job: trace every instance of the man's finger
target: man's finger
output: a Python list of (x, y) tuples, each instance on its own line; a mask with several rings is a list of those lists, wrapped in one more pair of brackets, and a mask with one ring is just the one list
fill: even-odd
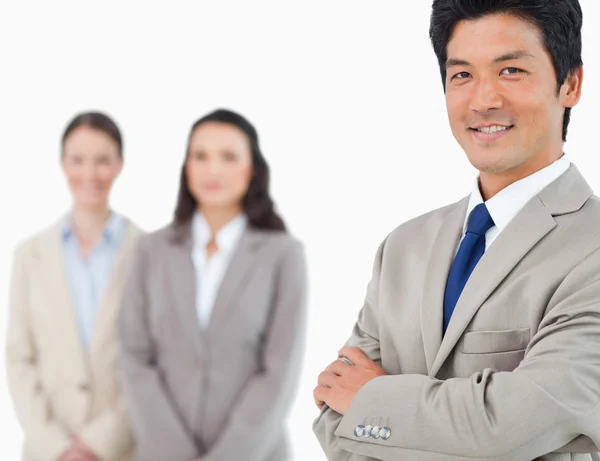
[(350, 366), (353, 366), (353, 362), (352, 364), (351, 360), (344, 356), (339, 356), (337, 360), (341, 361), (345, 363)]
[(340, 350), (339, 355), (342, 356), (347, 357), (352, 363), (356, 365), (360, 365), (364, 366), (373, 363), (360, 348), (356, 347), (350, 347), (346, 346)]
[(345, 374), (351, 367), (351, 366), (344, 362), (340, 360), (336, 360), (336, 361), (332, 363), (327, 367), (326, 371), (329, 371), (337, 375), (337, 376), (341, 376)]
[(317, 386), (313, 392), (313, 397), (316, 405), (320, 410), (325, 404), (325, 402), (324, 401), (317, 398), (316, 395), (316, 390), (317, 390), (319, 386)]
[(325, 370), (321, 373), (318, 378), (318, 383), (320, 386), (331, 387), (336, 383), (339, 378), (337, 375), (330, 371)]
[[(328, 399), (330, 395), (331, 389), (326, 387), (321, 386), (317, 386), (314, 390), (313, 394), (315, 401), (317, 404), (317, 406), (319, 406), (317, 402), (323, 402), (323, 404), (326, 404)], [(322, 406), (318, 408), (322, 408)]]

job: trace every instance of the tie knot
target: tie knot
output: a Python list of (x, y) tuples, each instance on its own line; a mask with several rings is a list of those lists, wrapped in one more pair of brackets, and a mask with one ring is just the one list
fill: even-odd
[(466, 233), (473, 233), (482, 236), (484, 236), (489, 229), (494, 226), (494, 222), (490, 215), (488, 210), (484, 203), (481, 203), (474, 208), (469, 216), (467, 228)]

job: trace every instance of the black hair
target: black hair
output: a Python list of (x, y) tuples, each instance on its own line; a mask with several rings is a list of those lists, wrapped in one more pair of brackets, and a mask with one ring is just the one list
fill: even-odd
[[(429, 34), (437, 58), (445, 91), (447, 50), (447, 46), (456, 25), (459, 21), (476, 19), (493, 14), (509, 14), (526, 21), (537, 27), (541, 34), (542, 41), (552, 59), (557, 81), (558, 90), (569, 76), (583, 65), (582, 58), (582, 11), (578, 0), (433, 0)], [(562, 137), (565, 142), (572, 108), (565, 108)]]

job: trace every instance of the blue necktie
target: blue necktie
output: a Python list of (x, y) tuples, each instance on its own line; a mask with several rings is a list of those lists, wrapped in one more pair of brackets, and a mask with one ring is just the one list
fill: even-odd
[(481, 203), (474, 208), (469, 217), (466, 232), (452, 265), (448, 276), (444, 298), (443, 314), (443, 332), (445, 333), (457, 302), (473, 270), (484, 253), (486, 244), (485, 237), (485, 233), (495, 225), (484, 203)]

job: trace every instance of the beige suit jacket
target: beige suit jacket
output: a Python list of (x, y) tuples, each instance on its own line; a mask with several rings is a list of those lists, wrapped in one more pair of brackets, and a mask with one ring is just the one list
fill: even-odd
[(15, 253), (12, 285), (11, 290), (6, 362), (8, 382), (16, 413), (24, 432), (24, 461), (54, 461), (70, 447), (72, 435), (79, 435), (100, 457), (101, 461), (120, 461), (129, 459), (132, 445), (131, 433), (123, 411), (117, 371), (118, 344), (116, 330), (117, 312), (120, 306), (125, 271), (140, 232), (131, 222), (127, 221), (124, 239), (115, 261), (115, 265), (99, 310), (89, 350), (83, 349), (75, 312), (68, 289), (65, 265), (61, 247), (61, 223), (49, 230), (20, 245)]
[(281, 461), (288, 458), (288, 445), (285, 427), (286, 415), (293, 399), (299, 374), (304, 338), (306, 306), (306, 272), (302, 245), (287, 234), (247, 229), (241, 238), (220, 286), (208, 326), (201, 329), (197, 316), (195, 270), (191, 257), (192, 245), (190, 226), (176, 227), (172, 225), (142, 239), (131, 270), (120, 318), (120, 335), (122, 343), (122, 371), (127, 407), (137, 443), (136, 459), (140, 461), (190, 461), (202, 455), (202, 461)]
[[(378, 361), (390, 376), (378, 377), (362, 388), (343, 417), (326, 407), (314, 424), (314, 431), (330, 461), (402, 460), (453, 461), (527, 461), (541, 457), (549, 461), (600, 459), (585, 452), (596, 452), (600, 442), (600, 202), (573, 164), (569, 170), (532, 199), (489, 247), (470, 277), (457, 304), (446, 334), (442, 337), (443, 299), (446, 279), (462, 234), (468, 198), (410, 221), (394, 230), (379, 248), (365, 302), (348, 344), (361, 347), (373, 360)], [(354, 436), (354, 428), (359, 425), (386, 425), (392, 432), (387, 440)]]

